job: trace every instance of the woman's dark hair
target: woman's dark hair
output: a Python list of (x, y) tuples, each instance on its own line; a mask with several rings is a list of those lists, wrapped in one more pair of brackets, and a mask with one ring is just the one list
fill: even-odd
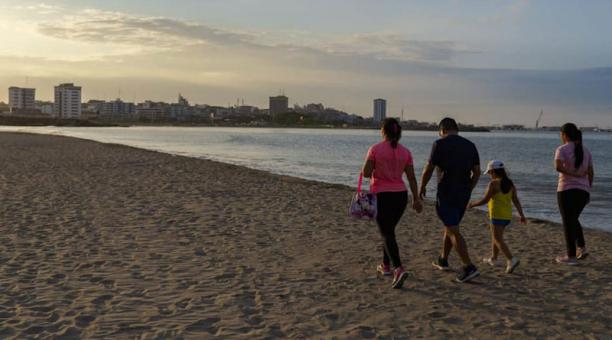
[(561, 132), (567, 136), (570, 141), (574, 142), (575, 146), (574, 155), (575, 153), (575, 161), (574, 166), (577, 170), (582, 164), (584, 159), (584, 155), (582, 141), (582, 132), (578, 129), (576, 125), (572, 123), (565, 123), (561, 128)]
[(503, 169), (496, 169), (492, 170), (496, 175), (497, 177), (501, 178), (501, 189), (504, 194), (508, 193), (513, 187), (514, 186), (513, 182), (508, 176), (506, 171), (502, 168)]
[(392, 148), (396, 148), (401, 137), (401, 127), (397, 119), (393, 118), (386, 118), (382, 124), (382, 128), (386, 139), (390, 141)]

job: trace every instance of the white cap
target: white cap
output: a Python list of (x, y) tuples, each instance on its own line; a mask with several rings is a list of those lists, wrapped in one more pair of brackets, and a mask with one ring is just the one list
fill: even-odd
[(503, 169), (505, 168), (505, 166), (503, 162), (499, 160), (491, 160), (488, 164), (486, 173), (490, 173), (492, 170)]

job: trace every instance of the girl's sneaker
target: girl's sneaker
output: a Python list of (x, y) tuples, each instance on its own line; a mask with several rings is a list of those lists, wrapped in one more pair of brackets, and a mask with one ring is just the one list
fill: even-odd
[(577, 257), (576, 255), (577, 260), (584, 260), (589, 254), (586, 248), (587, 247), (580, 247), (578, 248), (577, 249)]
[(438, 257), (438, 259), (432, 262), (433, 267), (437, 269), (442, 271), (446, 271), (450, 270), (449, 266), (448, 261), (447, 259), (443, 259), (442, 257)]
[(483, 263), (488, 264), (490, 266), (494, 267), (498, 266), (499, 262), (498, 264), (497, 259), (489, 258), (484, 258), (482, 259)]
[(396, 268), (394, 272), (394, 278), (392, 284), (392, 288), (397, 289), (401, 289), (405, 280), (408, 278), (408, 273), (404, 271), (403, 267), (399, 266), (401, 267)]
[(578, 264), (577, 259), (569, 258), (566, 256), (559, 256), (555, 259), (557, 263), (562, 264), (573, 266), (579, 265)]
[(380, 263), (377, 267), (377, 272), (384, 276), (389, 276), (393, 274), (389, 265), (381, 264)]
[(518, 258), (514, 257), (512, 259), (507, 262), (506, 271), (508, 274), (512, 273), (520, 263), (520, 261)]

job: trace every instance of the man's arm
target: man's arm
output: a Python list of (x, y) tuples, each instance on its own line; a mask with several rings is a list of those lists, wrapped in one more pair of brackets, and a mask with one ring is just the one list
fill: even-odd
[(426, 187), (429, 182), (431, 179), (435, 166), (430, 162), (429, 161), (425, 167), (424, 167), (420, 182), (421, 182), (419, 193), (419, 197), (423, 200), (426, 196)]
[(413, 199), (412, 205), (413, 209), (419, 213), (422, 211), (422, 204), (421, 200), (418, 195), (417, 187), (417, 183), (413, 165), (406, 165), (404, 171), (408, 179), (411, 192), (412, 192), (412, 201)]
[(468, 204), (468, 208), (472, 208), (480, 206), (488, 203), (491, 198), (498, 192), (499, 192), (499, 183), (495, 182), (490, 182), (485, 193), (484, 197), (479, 200), (475, 200), (471, 202)]
[(479, 179), (481, 175), (481, 171), (480, 166), (478, 163), (476, 166), (475, 164), (472, 170), (471, 183), (471, 190), (473, 191), (476, 186), (477, 186)]

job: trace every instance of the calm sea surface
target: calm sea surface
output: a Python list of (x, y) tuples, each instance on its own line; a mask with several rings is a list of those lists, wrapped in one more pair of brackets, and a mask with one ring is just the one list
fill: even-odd
[[(150, 127), (111, 128), (1, 127), (0, 131), (20, 131), (63, 135), (128, 145), (141, 148), (194, 157), (211, 159), (287, 175), (326, 182), (344, 184), (355, 187), (362, 162), (369, 146), (380, 140), (379, 130), (342, 130), (298, 129)], [(516, 185), (527, 216), (560, 222), (556, 199), (556, 185), (557, 175), (553, 168), (553, 152), (560, 143), (558, 132), (526, 132), (495, 132), (491, 133), (462, 133), (477, 145), (484, 166), (488, 160), (499, 159), (505, 162)], [(602, 133), (593, 133), (584, 135), (585, 144), (593, 154), (596, 178), (590, 204), (586, 209), (581, 220), (585, 226), (612, 232), (612, 134)], [(437, 137), (437, 133), (405, 131), (401, 143), (412, 151), (416, 164), (418, 175), (427, 159), (433, 142)], [(473, 197), (481, 196), (489, 177), (484, 175)], [(432, 184), (429, 191), (429, 197), (434, 197)]]

